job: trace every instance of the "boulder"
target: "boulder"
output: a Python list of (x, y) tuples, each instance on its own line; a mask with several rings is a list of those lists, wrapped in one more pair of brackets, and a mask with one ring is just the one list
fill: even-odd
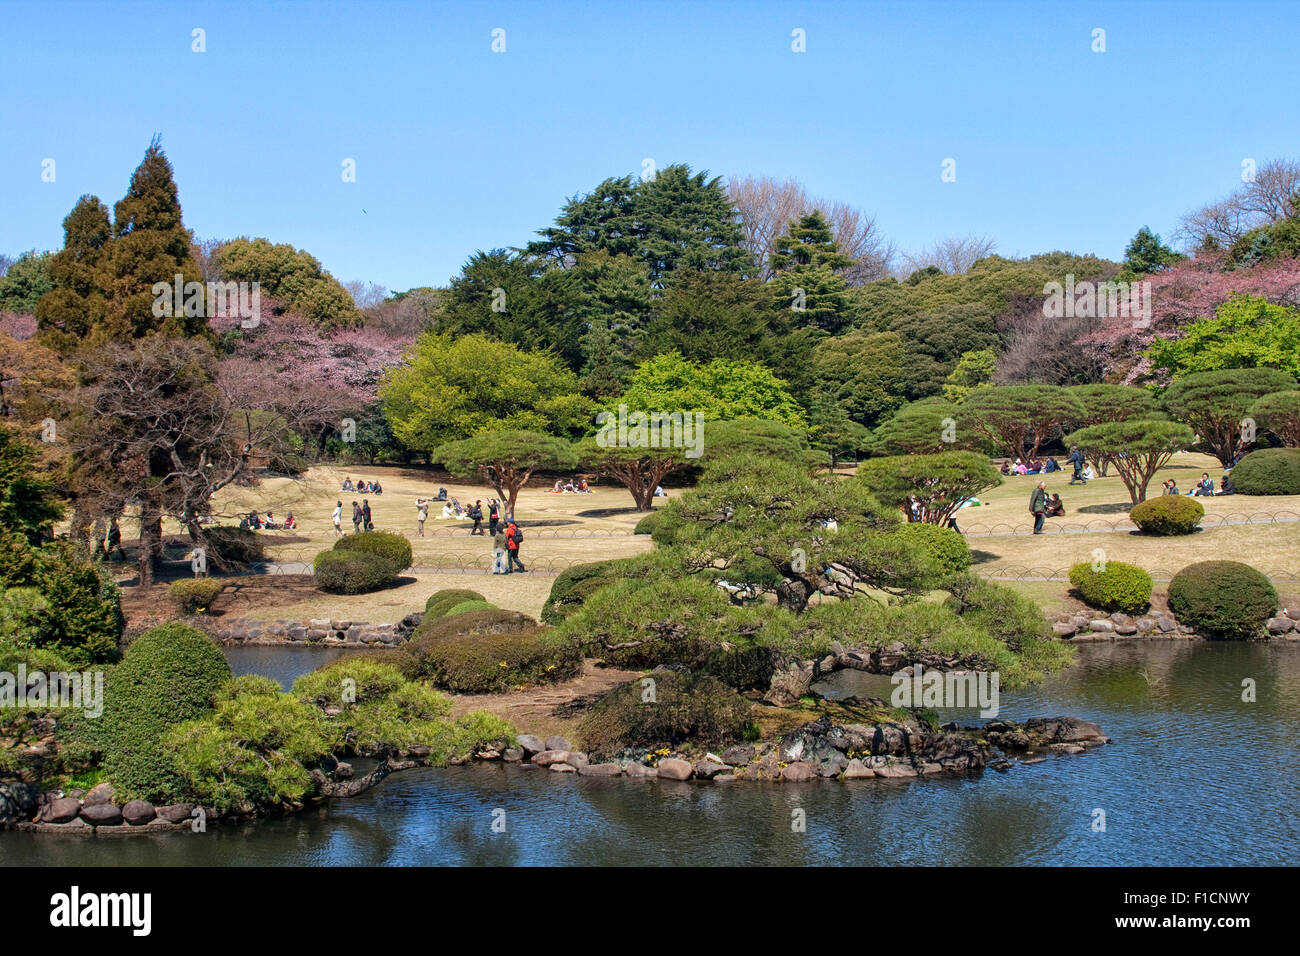
[(156, 811), (152, 804), (147, 801), (139, 800), (128, 801), (122, 808), (121, 814), (126, 823), (133, 826), (140, 826), (148, 823), (156, 817)]
[(734, 768), (728, 765), (706, 760), (695, 764), (693, 770), (694, 776), (700, 779), (710, 780), (722, 773), (731, 773)]
[(588, 763), (578, 768), (579, 775), (596, 776), (616, 776), (620, 775), (624, 772), (617, 763), (608, 763), (592, 764)]
[(83, 801), (85, 805), (90, 806), (109, 804), (113, 802), (115, 793), (112, 783), (104, 782), (93, 787), (86, 795)]
[(864, 765), (863, 761), (857, 758), (851, 759), (843, 772), (844, 779), (859, 779), (875, 777), (877, 772), (872, 768)]
[(1031, 734), (1041, 735), (1046, 741), (1053, 743), (1076, 743), (1084, 740), (1103, 736), (1100, 727), (1094, 723), (1073, 717), (1057, 717), (1053, 718), (1031, 718), (1024, 723), (1025, 730)]
[(1122, 635), (1128, 636), (1138, 634), (1138, 628), (1134, 623), (1115, 624), (1115, 634)]
[(521, 734), (516, 737), (516, 741), (521, 748), (529, 755), (539, 753), (548, 749), (545, 743), (538, 737), (528, 734)]
[(1098, 619), (1090, 622), (1090, 629), (1095, 632), (1113, 632), (1115, 626), (1110, 620)]
[(567, 763), (560, 762), (562, 763), (554, 763), (549, 766), (550, 771), (565, 773), (573, 773), (577, 772), (577, 768)]
[(545, 750), (540, 753), (536, 754), (532, 757), (532, 763), (538, 766), (549, 766), (553, 764), (563, 763), (567, 762), (569, 756), (569, 752), (564, 750)]
[(726, 764), (734, 766), (747, 764), (752, 760), (755, 754), (755, 749), (751, 746), (742, 746), (732, 746), (721, 753), (721, 759)]
[(1159, 631), (1166, 633), (1177, 630), (1178, 625), (1175, 619), (1167, 615), (1159, 615), (1156, 619), (1156, 624)]
[(157, 818), (169, 823), (179, 823), (191, 819), (195, 804), (183, 803), (156, 808)]
[(545, 739), (545, 749), (549, 750), (564, 751), (572, 751), (572, 745), (564, 738), (560, 736), (551, 736)]
[(628, 777), (642, 779), (653, 777), (657, 777), (658, 771), (654, 768), (648, 767), (638, 761), (628, 762), (625, 772)]
[(523, 758), (525, 753), (523, 748), (515, 747), (517, 748), (508, 748), (503, 752), (502, 757), (505, 762), (516, 763), (520, 762)]
[(1296, 622), (1290, 618), (1284, 616), (1280, 617), (1270, 618), (1266, 623), (1267, 630), (1271, 634), (1284, 634), (1293, 630)]
[(1121, 612), (1115, 612), (1110, 615), (1110, 619), (1112, 623), (1118, 626), (1132, 623), (1130, 616)]
[(876, 767), (875, 772), (876, 776), (887, 778), (903, 778), (914, 777), (917, 775), (915, 770), (910, 766), (903, 764), (892, 764), (881, 767)]
[(1300, 621), (1300, 606), (1292, 608), (1288, 608), (1284, 610), (1284, 615), (1294, 621)]
[(795, 662), (773, 675), (770, 681), (769, 687), (762, 700), (779, 707), (787, 707), (792, 705), (808, 692), (813, 680), (813, 667), (809, 664)]
[(1055, 634), (1060, 637), (1070, 637), (1077, 633), (1079, 627), (1072, 623), (1067, 623), (1057, 622), (1052, 625), (1052, 629)]
[(123, 820), (121, 808), (109, 803), (90, 805), (83, 805), (80, 817), (92, 826), (113, 826), (120, 825)]
[(1140, 616), (1134, 622), (1140, 632), (1148, 632), (1156, 628), (1157, 624), (1155, 618), (1148, 616)]
[(580, 770), (590, 762), (587, 754), (579, 751), (574, 751), (569, 753), (567, 763)]
[(687, 780), (691, 775), (693, 768), (688, 761), (675, 758), (663, 758), (658, 765), (658, 776), (665, 779), (676, 780)]
[(44, 808), (40, 817), (41, 822), (56, 824), (66, 823), (77, 818), (81, 811), (81, 804), (76, 798), (66, 797), (51, 800)]
[(803, 782), (812, 780), (816, 776), (816, 772), (811, 764), (804, 762), (790, 763), (780, 771), (782, 780), (792, 782)]

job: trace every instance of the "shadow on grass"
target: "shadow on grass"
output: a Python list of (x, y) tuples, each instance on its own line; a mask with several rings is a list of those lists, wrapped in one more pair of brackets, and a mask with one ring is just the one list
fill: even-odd
[(1076, 509), (1076, 512), (1083, 514), (1126, 514), (1134, 507), (1128, 503), (1105, 503), (1082, 506)]

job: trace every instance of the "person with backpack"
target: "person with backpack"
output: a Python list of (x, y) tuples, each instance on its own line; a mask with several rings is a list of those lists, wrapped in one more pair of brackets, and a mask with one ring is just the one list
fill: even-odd
[(473, 525), (470, 532), (471, 535), (483, 535), (482, 523), (483, 517), (482, 504), (481, 499), (476, 501), (469, 511), (469, 516), (473, 521)]
[(1034, 535), (1042, 534), (1046, 514), (1049, 509), (1048, 498), (1045, 488), (1045, 482), (1040, 481), (1031, 496), (1029, 511), (1035, 515)]
[(1073, 464), (1073, 475), (1069, 483), (1072, 485), (1077, 483), (1086, 484), (1087, 479), (1083, 475), (1083, 469), (1085, 462), (1085, 457), (1080, 449), (1076, 446), (1072, 447), (1070, 456), (1067, 459), (1067, 463)]
[(489, 500), (489, 534), (495, 536), (499, 530), (500, 520), (500, 504), (498, 500), (494, 498)]
[(363, 526), (366, 531), (373, 531), (374, 527), (371, 518), (371, 510), (369, 501), (368, 499), (363, 502), (362, 509), (362, 516)]
[(352, 522), (354, 526), (354, 534), (359, 534), (361, 529), (363, 517), (363, 512), (361, 507), (355, 499), (352, 503)]
[(511, 573), (516, 564), (520, 572), (526, 572), (526, 568), (519, 559), (519, 550), (523, 535), (523, 531), (512, 519), (506, 528), (508, 568), (507, 573)]

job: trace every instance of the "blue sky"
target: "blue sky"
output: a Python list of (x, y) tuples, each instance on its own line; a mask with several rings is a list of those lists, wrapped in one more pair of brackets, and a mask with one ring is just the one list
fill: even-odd
[[(563, 201), (608, 176), (640, 171), (644, 158), (720, 173), (797, 177), (816, 195), (848, 201), (876, 216), (883, 233), (905, 251), (950, 234), (987, 233), (1007, 256), (1063, 249), (1117, 257), (1141, 224), (1168, 236), (1182, 213), (1239, 187), (1243, 158), (1300, 157), (1300, 60), (1295, 55), (1300, 3), (1133, 3), (620, 3), (28, 2), (0, 1), (0, 253), (61, 246), (61, 221), (83, 192), (116, 202), (155, 132), (175, 167), (187, 225), (201, 238), (261, 236), (307, 249), (341, 280), (363, 279), (394, 289), (447, 282), (473, 250), (521, 244), (553, 219)], [(943, 159), (956, 159), (957, 182), (941, 182)], [(356, 160), (356, 183), (341, 181), (343, 159)], [(205, 30), (207, 53), (191, 51), (193, 29)], [(505, 29), (506, 52), (492, 53), (492, 30)], [(795, 28), (805, 30), (807, 53), (790, 50)], [(56, 160), (56, 182), (41, 182), (45, 158)], [(1106, 31), (1106, 53), (1090, 49), (1098, 26)]]

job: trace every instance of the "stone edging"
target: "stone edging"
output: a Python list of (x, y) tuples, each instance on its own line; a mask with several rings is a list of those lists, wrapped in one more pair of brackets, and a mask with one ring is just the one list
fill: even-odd
[(284, 620), (264, 621), (239, 618), (229, 619), (208, 618), (201, 621), (205, 632), (219, 644), (257, 646), (300, 645), (354, 646), (395, 645), (407, 642), (423, 617), (423, 612), (413, 612), (394, 624), (375, 624), (346, 620), (314, 619), (304, 622)]
[[(1190, 626), (1179, 624), (1172, 615), (1161, 613), (1132, 616), (1118, 612), (1108, 615), (1084, 611), (1069, 615), (1060, 615), (1050, 620), (1053, 631), (1058, 637), (1073, 643), (1086, 643), (1146, 639), (1208, 639)], [(1275, 639), (1300, 641), (1300, 609), (1288, 609), (1286, 615), (1268, 619), (1266, 626), (1269, 636)]]

